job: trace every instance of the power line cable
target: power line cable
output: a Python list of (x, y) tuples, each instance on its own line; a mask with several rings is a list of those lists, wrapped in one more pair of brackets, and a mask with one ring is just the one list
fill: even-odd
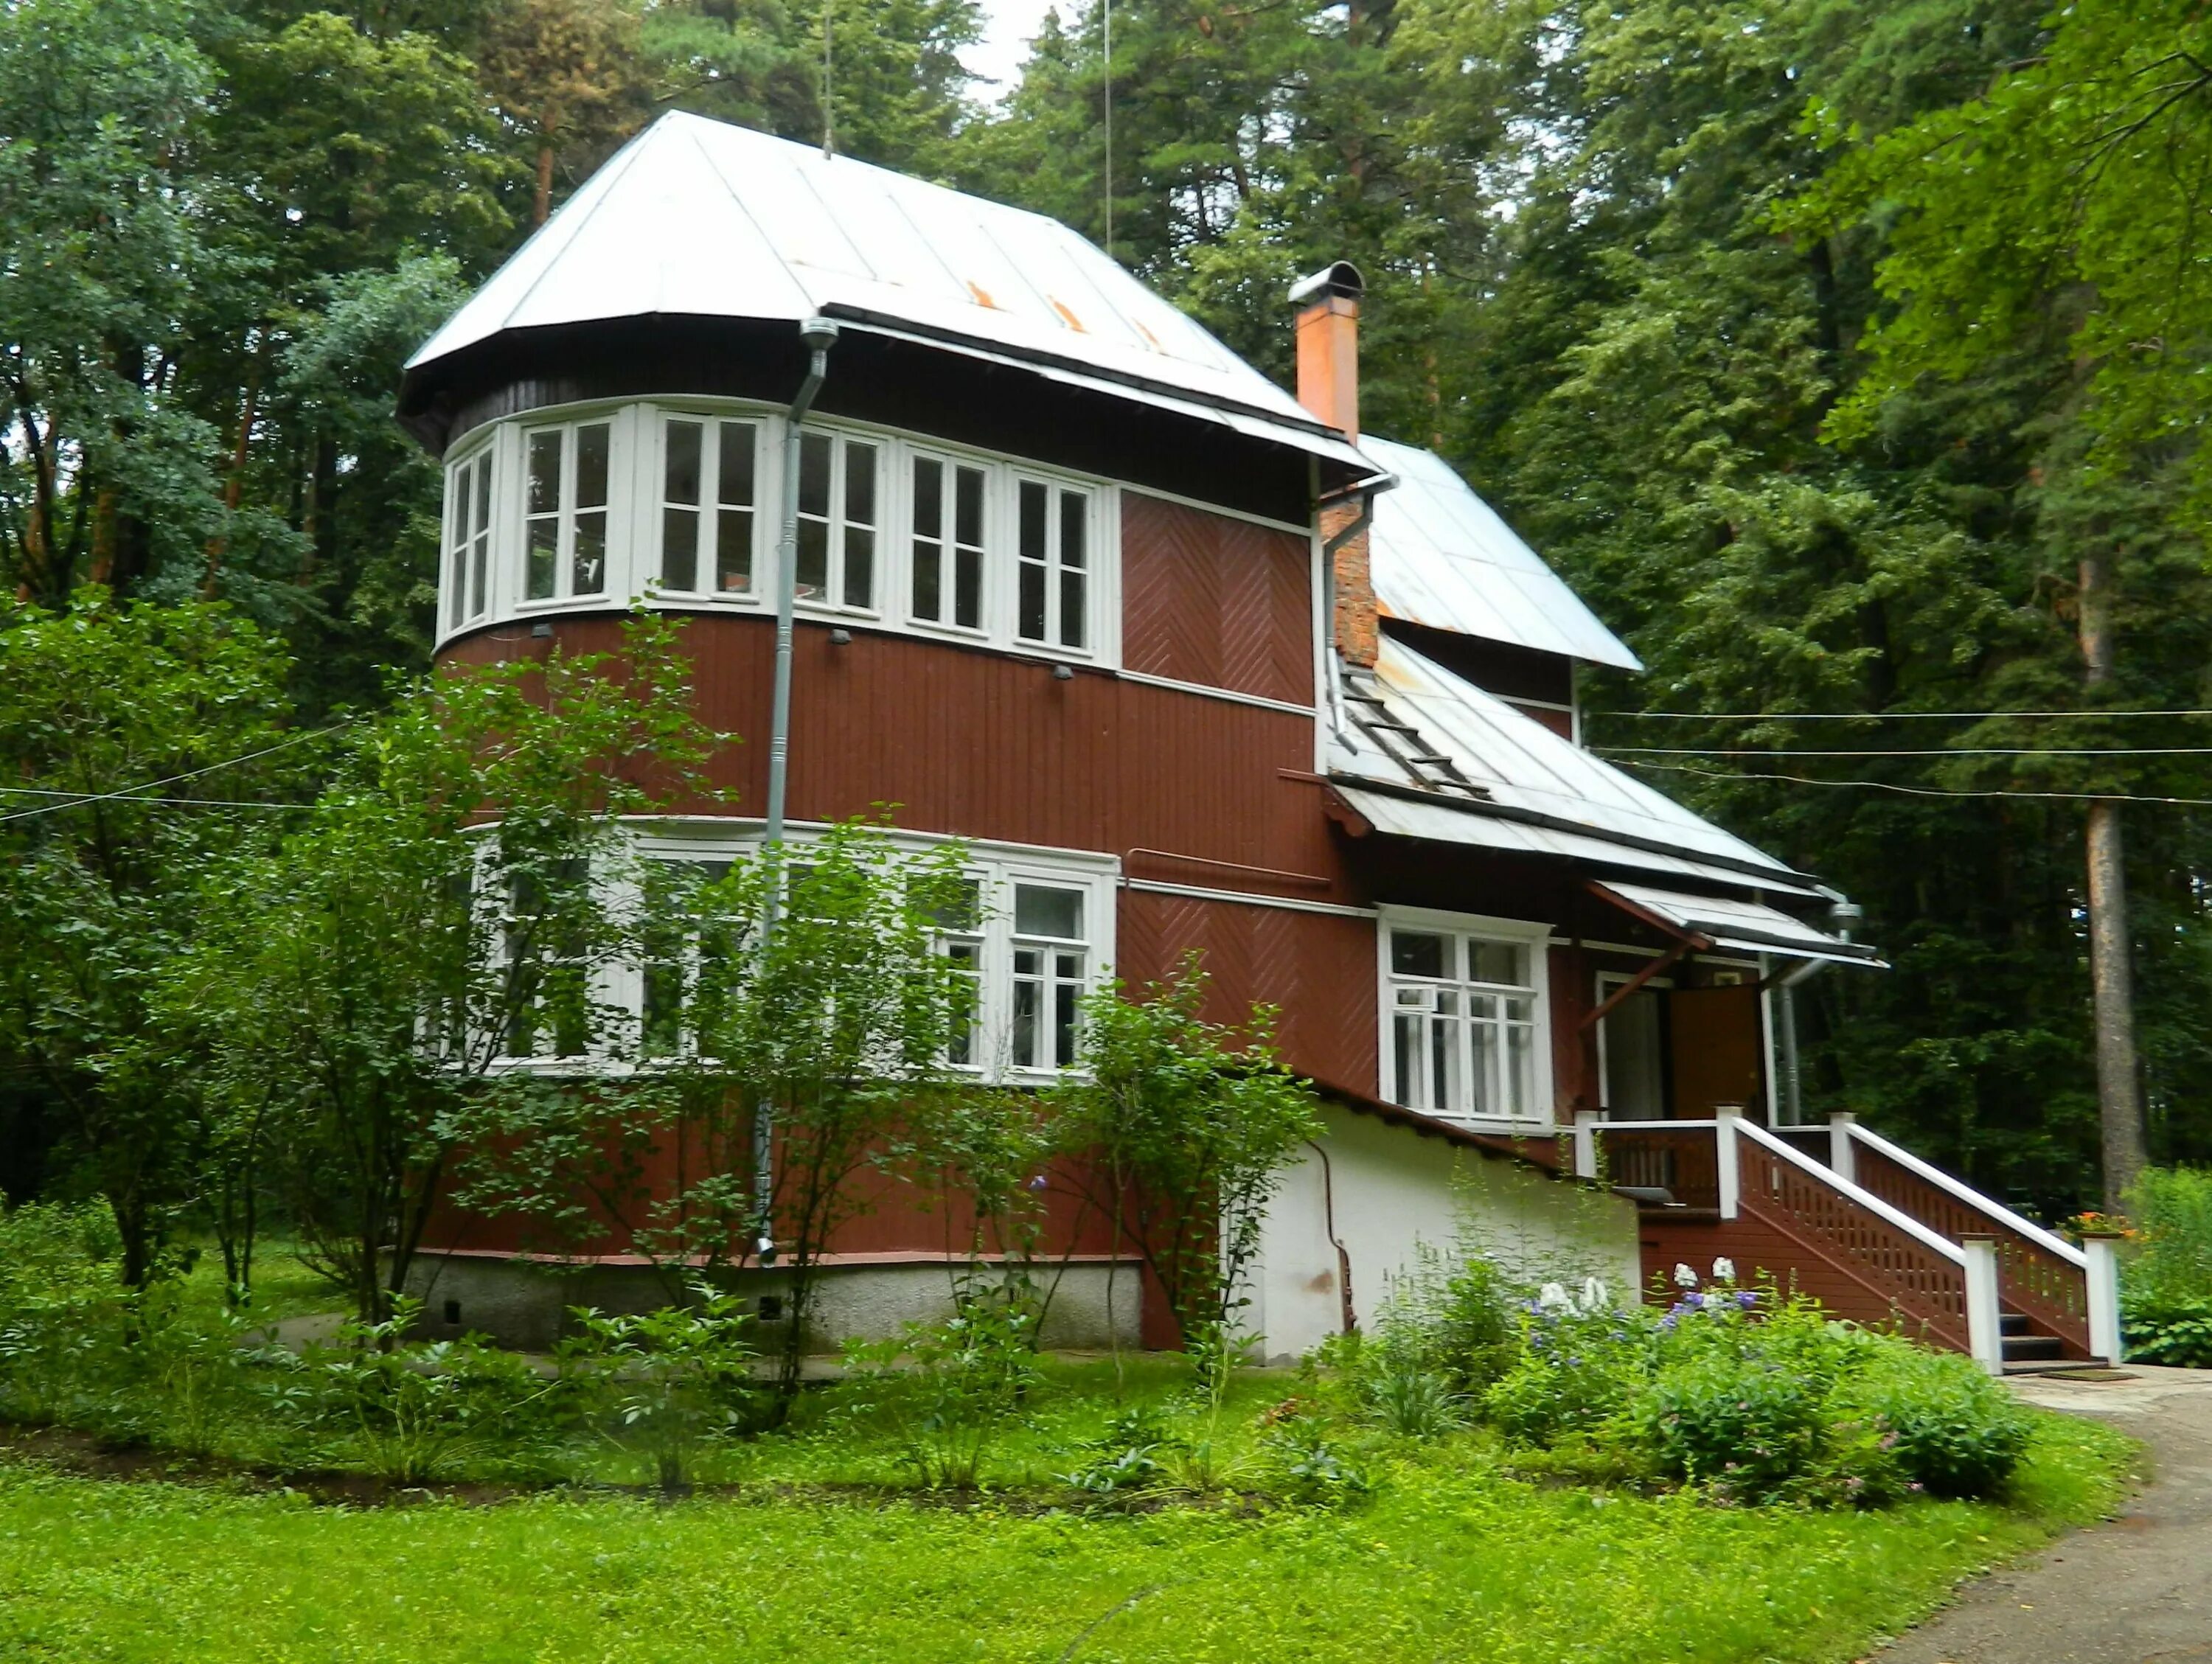
[(1698, 768), (1690, 765), (1624, 760), (1628, 767), (1693, 774), (1715, 780), (1774, 781), (1817, 786), (1862, 787), (1917, 796), (1942, 798), (2026, 799), (2089, 802), (2136, 803), (2176, 806), (2212, 806), (2212, 799), (2017, 789), (1957, 789), (1915, 786), (1881, 780), (1825, 779), (1784, 774)]
[(1996, 747), (1911, 749), (1824, 750), (1783, 748), (1675, 748), (1601, 746), (1589, 748), (1605, 756), (1671, 756), (1711, 757), (1774, 758), (1782, 757), (1844, 758), (1898, 757), (1928, 758), (2002, 756), (2114, 757), (2167, 756), (2212, 756), (2212, 747), (2137, 747), (2130, 748)]
[[(0, 815), (0, 824), (91, 803), (125, 799), (160, 800), (143, 798), (142, 794), (251, 762), (311, 739), (331, 733), (347, 726), (353, 719), (348, 718), (321, 729), (296, 733), (276, 744), (246, 754), (196, 769), (134, 786), (106, 793), (74, 795), (67, 801), (52, 803)], [(211, 802), (204, 799), (168, 799), (173, 802)]]
[(2212, 708), (2155, 710), (2043, 710), (1719, 713), (1668, 711), (1589, 712), (1589, 716), (1723, 722), (1849, 721), (1879, 721), (1924, 720), (2055, 719), (2066, 718), (2212, 718)]
[[(308, 810), (321, 807), (320, 804), (281, 802), (270, 800), (243, 800), (138, 796), (127, 799), (131, 804), (169, 806), (215, 806), (234, 808), (258, 808), (275, 810)], [(0, 786), (0, 795), (26, 795), (68, 799), (47, 806), (57, 809), (70, 808), (91, 800), (75, 793), (33, 788)], [(11, 815), (0, 819), (16, 818)]]

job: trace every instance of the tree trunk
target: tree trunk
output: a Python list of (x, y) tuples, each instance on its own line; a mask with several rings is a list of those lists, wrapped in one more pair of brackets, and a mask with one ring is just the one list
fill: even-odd
[[(2119, 805), (2098, 800), (2088, 805), (2085, 839), (2096, 1073), (2100, 1120), (2105, 1207), (2116, 1213), (2148, 1161), (2138, 1077), (2125, 876)], [(2080, 566), (2080, 641), (2085, 666), (2084, 686), (2093, 693), (2112, 683), (2114, 657), (2112, 617), (2112, 568), (2110, 554), (2100, 551), (2084, 556)]]
[(550, 216), (555, 155), (552, 143), (548, 138), (542, 141), (538, 150), (535, 194), (533, 208), (533, 224), (542, 226)]

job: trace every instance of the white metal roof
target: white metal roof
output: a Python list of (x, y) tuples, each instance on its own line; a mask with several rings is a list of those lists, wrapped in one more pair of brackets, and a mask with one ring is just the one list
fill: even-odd
[(1340, 795), (1378, 832), (1504, 853), (1567, 859), (1582, 866), (1757, 888), (1762, 891), (1814, 899), (1820, 893), (1809, 884), (1774, 876), (1757, 875), (1674, 854), (1633, 847), (1594, 835), (1476, 812), (1443, 799), (1420, 800), (1362, 788), (1340, 779), (1332, 783)]
[(1218, 403), (1264, 420), (1269, 436), (1364, 469), (1365, 459), (1214, 337), (1086, 240), (1055, 220), (694, 114), (664, 115), (605, 164), (409, 361), (412, 370), (505, 331), (659, 314), (795, 320), (824, 311), (959, 338), (975, 347), (1058, 361), (1064, 373), (1090, 369), (1116, 396), (1183, 395), (1200, 415)]
[(1874, 949), (1822, 932), (1778, 909), (1749, 900), (1688, 894), (1654, 886), (1607, 879), (1603, 888), (1681, 928), (1708, 937), (1718, 945), (1776, 952), (1792, 956), (1860, 963), (1878, 963)]
[[(1492, 803), (1543, 817), (1560, 829), (1647, 846), (1646, 849), (1733, 871), (1730, 881), (1747, 886), (1803, 889), (1804, 876), (1570, 741), (1504, 701), (1475, 687), (1402, 643), (1384, 638), (1374, 680), (1393, 720), (1410, 726), (1427, 752), (1449, 758), (1463, 779), (1485, 790)], [(1355, 727), (1339, 724), (1333, 729), (1328, 768), (1356, 786), (1361, 778), (1434, 792), (1433, 781), (1416, 776)], [(1474, 819), (1483, 811), (1472, 802), (1458, 813)]]
[(1365, 435), (1359, 448), (1401, 483), (1376, 499), (1370, 541), (1373, 587), (1386, 614), (1410, 622), (1636, 671), (1641, 662), (1519, 536), (1444, 461), (1432, 452)]

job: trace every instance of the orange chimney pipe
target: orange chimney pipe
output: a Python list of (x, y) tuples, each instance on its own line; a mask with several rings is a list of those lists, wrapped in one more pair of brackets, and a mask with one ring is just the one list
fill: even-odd
[(1297, 394), (1300, 404), (1314, 416), (1356, 440), (1358, 430), (1358, 325), (1364, 280), (1351, 261), (1339, 261), (1293, 286), (1289, 297), (1298, 308), (1296, 319)]
[[(1358, 432), (1358, 320), (1364, 288), (1363, 276), (1350, 261), (1338, 261), (1293, 286), (1289, 297), (1297, 308), (1296, 328), (1298, 403), (1311, 415), (1356, 441)], [(1371, 668), (1379, 653), (1380, 610), (1373, 591), (1366, 504), (1361, 500), (1339, 500), (1320, 507), (1317, 525), (1323, 541), (1334, 647), (1346, 664)]]

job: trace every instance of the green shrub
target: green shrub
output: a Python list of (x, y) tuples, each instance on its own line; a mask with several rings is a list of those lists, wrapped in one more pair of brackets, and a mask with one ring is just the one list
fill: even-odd
[(846, 1357), (851, 1370), (842, 1393), (847, 1419), (872, 1415), (888, 1418), (898, 1430), (908, 1462), (927, 1489), (971, 1489), (981, 1484), (988, 1452), (1041, 1377), (1035, 1348), (1037, 1319), (1034, 1291), (1019, 1279), (979, 1273), (964, 1279), (955, 1291), (954, 1316), (943, 1325), (908, 1324), (900, 1339), (848, 1345)]
[(1162, 1454), (1181, 1447), (1182, 1442), (1168, 1427), (1156, 1408), (1142, 1405), (1112, 1415), (1100, 1436), (1082, 1445), (1091, 1459), (1060, 1478), (1072, 1487), (1092, 1496), (1104, 1497), (1144, 1492), (1164, 1485), (1168, 1475)]
[(2125, 1271), (2130, 1284), (2166, 1297), (2212, 1299), (2212, 1168), (2148, 1169), (2129, 1193), (2128, 1204), (2137, 1236)]
[[(401, 1298), (386, 1322), (345, 1324), (330, 1344), (310, 1347), (279, 1389), (281, 1402), (325, 1437), (325, 1458), (400, 1483), (470, 1478), (540, 1478), (550, 1471), (552, 1453), (561, 1442), (565, 1380), (543, 1376), (521, 1355), (496, 1349), (476, 1337), (409, 1345), (403, 1338), (419, 1317), (420, 1302)], [(264, 1358), (282, 1368), (273, 1352)]]
[(649, 1454), (662, 1489), (673, 1491), (688, 1483), (696, 1448), (704, 1439), (748, 1429), (764, 1399), (754, 1376), (753, 1321), (735, 1298), (700, 1283), (691, 1288), (692, 1302), (641, 1313), (609, 1316), (583, 1308), (574, 1310), (578, 1332), (560, 1351), (564, 1378), (575, 1383), (587, 1415), (599, 1423), (611, 1422)]
[(1385, 1355), (1376, 1367), (1366, 1372), (1361, 1384), (1366, 1410), (1374, 1420), (1389, 1431), (1402, 1437), (1431, 1438), (1452, 1431), (1464, 1424), (1463, 1400), (1444, 1376), (1420, 1366), (1412, 1359)]
[(1771, 1359), (1739, 1357), (1717, 1351), (1691, 1355), (1661, 1369), (1638, 1398), (1634, 1424), (1650, 1445), (1663, 1473), (1709, 1485), (1728, 1499), (1758, 1502), (1775, 1497), (1809, 1469), (1823, 1435), (1823, 1406), (1818, 1382)]
[(1603, 1303), (1601, 1291), (1577, 1303), (1548, 1286), (1544, 1298), (1530, 1303), (1522, 1314), (1519, 1357), (1482, 1396), (1484, 1415), (1514, 1441), (1547, 1445), (1570, 1436), (1593, 1436), (1626, 1408), (1649, 1369), (1649, 1331), (1641, 1309), (1626, 1312)]
[(1379, 1350), (1394, 1369), (1415, 1369), (1443, 1378), (1449, 1391), (1460, 1394), (1480, 1391), (1510, 1369), (1518, 1351), (1515, 1300), (1510, 1285), (1495, 1264), (1464, 1246), (1449, 1259), (1425, 1243), (1416, 1243), (1414, 1266), (1406, 1275), (1392, 1279), (1362, 1349), (1371, 1357)]
[(1836, 1412), (1841, 1418), (1878, 1426), (1907, 1488), (1945, 1497), (1970, 1498), (1991, 1495), (2008, 1479), (2027, 1444), (2032, 1428), (2027, 1412), (2002, 1386), (1963, 1355), (1928, 1351), (1901, 1341), (1887, 1340), (1837, 1394)]
[(2124, 1290), (2122, 1305), (2124, 1338), (2130, 1360), (2176, 1367), (2212, 1368), (2212, 1296), (2191, 1296), (2156, 1288)]

